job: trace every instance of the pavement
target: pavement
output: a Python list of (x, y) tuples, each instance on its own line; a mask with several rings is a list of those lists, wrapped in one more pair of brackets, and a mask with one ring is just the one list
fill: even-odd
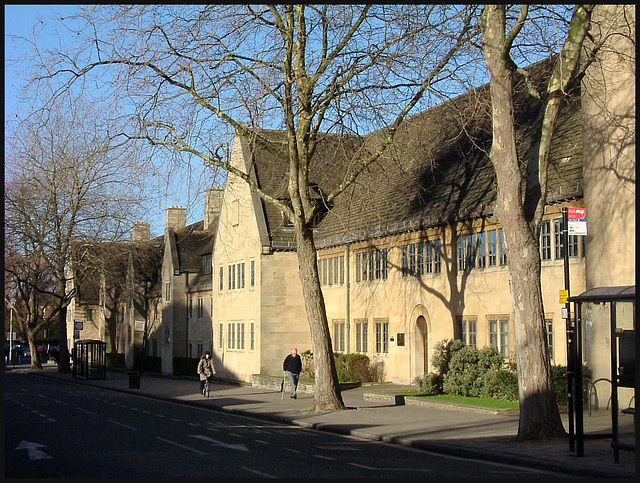
[[(60, 374), (54, 364), (45, 364), (43, 370), (33, 371), (27, 366), (16, 366), (5, 370), (21, 371), (44, 377), (53, 377), (81, 384), (240, 414), (266, 420), (407, 446), (443, 454), (514, 464), (564, 473), (570, 477), (611, 478), (636, 478), (636, 451), (619, 450), (619, 463), (614, 463), (614, 451), (611, 445), (611, 413), (606, 408), (584, 412), (584, 456), (577, 456), (577, 440), (572, 451), (568, 437), (544, 441), (520, 442), (516, 440), (518, 425), (518, 414), (468, 405), (426, 403), (414, 397), (395, 397), (398, 393), (416, 389), (415, 386), (404, 386), (388, 383), (370, 383), (342, 390), (343, 400), (348, 409), (343, 411), (310, 412), (314, 394), (299, 392), (296, 400), (276, 390), (226, 381), (215, 381), (212, 385), (209, 399), (201, 395), (197, 378), (168, 376), (143, 373), (138, 388), (131, 388), (128, 371), (107, 369), (106, 379), (73, 379), (71, 374)], [(635, 416), (619, 413), (619, 426), (622, 441), (635, 444)], [(566, 412), (560, 414), (566, 430), (568, 427), (568, 417)]]

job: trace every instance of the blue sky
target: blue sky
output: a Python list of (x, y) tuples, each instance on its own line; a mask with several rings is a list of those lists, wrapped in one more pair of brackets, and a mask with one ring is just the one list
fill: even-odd
[(50, 20), (51, 17), (70, 14), (78, 9), (79, 5), (4, 5), (4, 11), (5, 17), (4, 22), (5, 60), (5, 118), (18, 107), (15, 94), (16, 90), (25, 85), (27, 79), (19, 72), (23, 66), (15, 65), (10, 62), (20, 55), (22, 43), (11, 38), (11, 34), (28, 38), (32, 36), (33, 27), (41, 21), (46, 22), (39, 24), (45, 28), (44, 33), (53, 33), (56, 29), (55, 22)]
[[(38, 37), (39, 42), (43, 40), (50, 42), (56, 39), (55, 35), (59, 34), (63, 40), (67, 30), (60, 25), (55, 19), (77, 12), (82, 5), (4, 5), (5, 22), (4, 29), (5, 51), (5, 123), (15, 115), (15, 111), (20, 108), (17, 92), (27, 84), (27, 76), (23, 72), (27, 65), (14, 62), (24, 53), (25, 43), (10, 37), (13, 35), (28, 38), (32, 38), (34, 25), (38, 25), (38, 30), (42, 29)], [(180, 205), (188, 207), (188, 216), (187, 223), (192, 223), (202, 219), (204, 208), (204, 195), (197, 195), (195, 207), (193, 201), (189, 207), (188, 194), (181, 191), (177, 194), (167, 196), (155, 210), (149, 214), (151, 225), (152, 236), (161, 235), (164, 230), (164, 214), (167, 207), (174, 205)]]

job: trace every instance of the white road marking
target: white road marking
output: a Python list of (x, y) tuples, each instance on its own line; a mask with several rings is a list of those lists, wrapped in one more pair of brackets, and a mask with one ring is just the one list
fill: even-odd
[(98, 414), (92, 412), (79, 407), (75, 408), (79, 411), (80, 411), (93, 416), (98, 416)]
[(209, 442), (213, 444), (231, 449), (233, 449), (245, 451), (249, 451), (247, 447), (243, 444), (231, 444), (216, 440), (203, 435), (190, 435), (191, 437)]
[(174, 445), (191, 451), (200, 454), (205, 455), (206, 453), (200, 451), (186, 446), (180, 444), (160, 437), (156, 438), (160, 440)]
[(275, 476), (271, 475), (261, 472), (242, 466), (240, 466), (240, 468), (250, 472), (266, 478), (278, 478)]
[(135, 428), (119, 422), (109, 419), (108, 421), (114, 424), (133, 430), (138, 431), (138, 428)]
[(431, 472), (434, 471), (430, 469), (416, 468), (395, 468), (377, 467), (373, 467), (359, 464), (355, 463), (347, 463), (350, 465), (361, 468), (369, 470), (380, 471), (410, 471)]
[(33, 442), (29, 442), (22, 440), (16, 448), (18, 450), (27, 449), (30, 460), (44, 459), (48, 459), (53, 458), (38, 448), (46, 447), (47, 446), (37, 443)]
[(324, 459), (328, 460), (335, 461), (335, 458), (322, 455), (316, 454), (312, 455), (317, 458)]

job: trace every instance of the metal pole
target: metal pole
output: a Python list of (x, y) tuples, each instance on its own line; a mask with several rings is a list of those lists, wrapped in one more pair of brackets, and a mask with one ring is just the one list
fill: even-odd
[(576, 315), (575, 324), (575, 344), (576, 348), (575, 375), (575, 401), (576, 431), (577, 456), (581, 458), (584, 454), (583, 400), (582, 371), (582, 341), (581, 326), (582, 316), (581, 312), (582, 304), (580, 304), (577, 309), (579, 311)]
[(15, 362), (13, 354), (13, 340), (14, 336), (13, 327), (13, 311), (14, 311), (13, 307), (9, 302), (11, 311), (10, 312), (10, 350), (9, 354), (12, 365), (15, 367)]
[(614, 450), (614, 463), (619, 463), (619, 447), (617, 447), (619, 430), (618, 411), (619, 407), (618, 394), (618, 339), (616, 335), (616, 322), (615, 302), (610, 302), (610, 326), (611, 348), (611, 380), (612, 384), (611, 395), (611, 408), (612, 430), (612, 446)]
[[(566, 322), (567, 344), (567, 405), (569, 429), (569, 447), (570, 451), (574, 451), (574, 414), (573, 410), (574, 406), (573, 402), (574, 388), (574, 372), (575, 368), (574, 361), (574, 331), (571, 319), (570, 310), (570, 303), (566, 303), (565, 306), (567, 314)], [(570, 281), (569, 268), (568, 245), (568, 210), (565, 206), (562, 210), (563, 218), (563, 223), (561, 235), (563, 251), (564, 269), (564, 279), (565, 289), (570, 296)]]

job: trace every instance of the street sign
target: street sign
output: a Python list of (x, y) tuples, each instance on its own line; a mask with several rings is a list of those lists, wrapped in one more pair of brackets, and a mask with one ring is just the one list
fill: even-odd
[(568, 303), (569, 291), (567, 290), (560, 290), (559, 293), (560, 303)]
[(83, 322), (75, 322), (75, 329), (78, 330), (82, 330), (83, 328)]
[(567, 209), (568, 233), (571, 235), (587, 235), (587, 219), (586, 208), (571, 208), (571, 207)]

